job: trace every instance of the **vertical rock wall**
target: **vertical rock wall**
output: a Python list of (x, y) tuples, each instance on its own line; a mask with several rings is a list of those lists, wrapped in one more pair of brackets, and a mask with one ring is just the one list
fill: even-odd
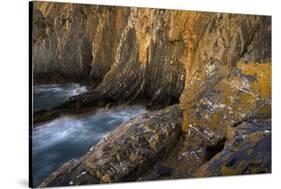
[(127, 16), (127, 8), (121, 11), (113, 7), (93, 6), (64, 3), (34, 2), (33, 17), (33, 37), (32, 41), (33, 51), (33, 70), (35, 82), (53, 82), (76, 81), (83, 81), (91, 79), (94, 84), (100, 82), (103, 78), (104, 74), (110, 69), (114, 58), (118, 40), (119, 40), (124, 21)]
[[(35, 81), (46, 80), (77, 80), (84, 81), (90, 79), (90, 84), (96, 88), (92, 95), (88, 93), (86, 102), (91, 102), (91, 95), (96, 102), (100, 97), (96, 97), (95, 93), (121, 103), (140, 101), (151, 107), (161, 107), (178, 102), (181, 95), (181, 106), (184, 111), (183, 131), (187, 131), (194, 118), (193, 112), (203, 112), (192, 105), (202, 103), (204, 107), (210, 100), (213, 107), (215, 99), (211, 99), (207, 96), (214, 93), (217, 98), (222, 99), (226, 97), (218, 95), (218, 91), (223, 90), (220, 94), (228, 97), (237, 93), (243, 93), (249, 94), (251, 90), (260, 91), (259, 87), (266, 91), (270, 91), (271, 63), (271, 17), (237, 14), (210, 13), (172, 10), (117, 7), (55, 3), (47, 3), (37, 2), (34, 7), (33, 50), (33, 65)], [(270, 105), (271, 93), (265, 97), (250, 101), (244, 94), (239, 103), (250, 104), (254, 107), (248, 109), (243, 115), (231, 122), (234, 124), (246, 118), (251, 111), (257, 108), (253, 104), (266, 103)], [(231, 106), (243, 106), (233, 99), (231, 101), (222, 103), (220, 107), (225, 106), (233, 113)], [(211, 113), (206, 111), (206, 123), (213, 119)], [(82, 106), (83, 97), (74, 99)], [(245, 74), (245, 69), (249, 69), (253, 72)], [(266, 82), (256, 77), (266, 77)], [(225, 92), (228, 87), (231, 92)], [(196, 113), (198, 118), (200, 113)]]
[[(262, 172), (271, 172), (271, 150), (270, 146), (271, 132), (271, 17), (239, 14), (212, 13), (155, 9), (133, 8), (50, 3), (35, 3), (33, 26), (33, 65), (35, 81), (44, 81), (53, 80), (53, 82), (72, 80), (87, 81), (95, 88), (86, 93), (74, 97), (67, 102), (49, 111), (42, 111), (34, 115), (34, 120), (46, 120), (66, 112), (80, 111), (82, 107), (101, 107), (111, 103), (120, 103), (141, 102), (150, 107), (159, 108), (179, 102), (181, 108), (167, 108), (172, 116), (166, 117), (162, 123), (177, 123), (177, 135), (173, 140), (174, 148), (163, 154), (157, 152), (153, 161), (154, 166), (150, 170), (146, 167), (141, 172), (147, 172), (146, 176), (138, 174), (134, 179), (145, 180), (165, 178), (183, 178), (197, 176), (244, 174)], [(119, 169), (111, 175), (111, 159), (100, 165), (94, 165), (87, 174), (96, 184), (97, 178), (104, 182), (120, 181), (131, 173), (131, 168), (126, 173)], [(151, 125), (156, 128), (160, 122), (161, 114), (151, 112), (153, 119), (149, 119), (143, 126)], [(138, 127), (145, 117), (136, 122), (132, 121), (127, 123), (125, 132)], [(134, 163), (132, 167), (137, 170), (144, 167), (142, 163)], [(112, 139), (108, 144), (112, 145), (119, 141), (113, 134)], [(124, 136), (132, 138), (138, 134), (143, 135), (137, 131)], [(159, 140), (165, 140), (173, 135), (168, 134), (164, 137), (155, 137)], [(86, 161), (91, 160), (94, 156), (88, 155)], [(119, 161), (119, 154), (112, 153)], [(265, 145), (269, 148), (265, 151), (261, 148)], [(100, 151), (92, 151), (93, 155)], [(178, 125), (181, 121), (181, 131)], [(128, 153), (125, 159), (131, 157)], [(241, 158), (240, 153), (247, 159)], [(105, 156), (100, 158), (107, 160)], [(232, 147), (236, 145), (240, 148)], [(260, 160), (264, 161), (261, 165)]]
[(226, 128), (253, 117), (271, 117), (271, 18), (269, 17), (242, 15), (218, 15), (214, 16), (208, 25), (203, 37), (199, 40), (197, 49), (192, 58), (192, 62), (189, 66), (186, 78), (185, 89), (181, 97), (181, 104), (184, 111), (183, 131), (188, 132), (189, 128), (204, 130), (208, 137), (215, 142), (225, 136)]
[(171, 24), (176, 18), (172, 18), (170, 12), (166, 10), (146, 9), (118, 7), (94, 6), (80, 5), (76, 4), (44, 3), (35, 3), (33, 12), (34, 16), (33, 33), (33, 62), (34, 78), (35, 82), (45, 81), (49, 82), (68, 81), (81, 81), (90, 80), (90, 85), (96, 87), (99, 82), (98, 92), (116, 99), (121, 102), (144, 101), (151, 107), (163, 106), (177, 102), (184, 85), (184, 68), (182, 60), (184, 53), (185, 44), (182, 37), (170, 31), (173, 26)]

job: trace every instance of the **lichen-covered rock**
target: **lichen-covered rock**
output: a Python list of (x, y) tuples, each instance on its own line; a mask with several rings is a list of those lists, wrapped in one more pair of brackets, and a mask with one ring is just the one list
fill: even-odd
[[(171, 179), (184, 178), (188, 178), (192, 177), (192, 175), (204, 162), (206, 155), (208, 143), (202, 136), (202, 135), (195, 131), (188, 135), (183, 135), (173, 149), (165, 154), (161, 159), (159, 159), (155, 165), (149, 169), (142, 175), (137, 179), (140, 181), (150, 180)], [(162, 169), (169, 170), (169, 172), (165, 171), (163, 173)]]
[[(169, 179), (188, 178), (192, 178), (194, 173), (206, 162), (210, 160), (211, 158), (222, 150), (225, 142), (225, 137), (215, 143), (208, 138), (203, 129), (199, 130), (194, 127), (191, 127), (188, 134), (182, 134), (181, 138), (172, 150), (168, 152), (151, 168), (146, 171), (138, 180), (150, 180)], [(170, 170), (169, 174), (161, 172), (162, 168)]]
[(271, 68), (270, 64), (250, 64), (238, 63), (237, 69), (234, 69), (234, 73), (229, 77), (220, 81), (202, 97), (202, 98), (192, 105), (185, 116), (184, 129), (186, 131), (191, 127), (196, 127), (196, 129), (201, 130), (205, 133), (206, 137), (215, 142), (219, 140), (225, 136), (225, 133), (228, 126), (232, 126), (246, 119), (255, 117), (266, 118), (271, 116)]
[[(227, 127), (234, 125), (248, 118), (260, 117), (261, 118), (269, 118), (271, 114), (271, 53), (269, 28), (271, 28), (271, 21), (270, 17), (260, 17), (250, 16), (242, 17), (235, 15), (219, 15), (214, 17), (205, 34), (199, 41), (199, 47), (195, 53), (193, 59), (196, 63), (192, 64), (189, 70), (186, 81), (185, 89), (181, 96), (181, 106), (184, 110), (183, 131), (188, 132), (190, 127), (203, 131), (208, 138), (214, 143), (222, 139), (225, 135)], [(257, 52), (263, 52), (259, 60), (254, 54)], [(252, 41), (255, 39), (262, 39), (265, 41)], [(212, 48), (212, 44), (217, 48)], [(237, 32), (229, 32), (235, 30)], [(201, 49), (200, 44), (203, 44)], [(253, 45), (256, 46), (254, 50)]]
[(227, 141), (223, 150), (217, 154), (209, 161), (202, 166), (194, 175), (195, 177), (218, 176), (235, 175), (248, 174), (267, 173), (271, 173), (271, 119), (263, 120), (256, 120), (247, 121), (234, 128), (230, 127), (228, 130)]
[[(95, 100), (100, 101), (96, 94), (119, 103), (144, 102), (148, 107), (157, 108), (176, 103), (181, 95), (181, 106), (184, 111), (183, 131), (188, 131), (189, 120), (192, 105), (196, 103), (223, 79), (229, 80), (230, 75), (236, 72), (238, 62), (245, 62), (253, 64), (260, 63), (270, 64), (271, 58), (271, 18), (264, 16), (245, 15), (239, 14), (209, 13), (173, 10), (115, 7), (88, 5), (46, 3), (36, 2), (34, 12), (35, 18), (33, 51), (34, 57), (33, 63), (35, 76), (41, 72), (48, 73), (55, 69), (61, 73), (65, 72), (72, 76), (81, 75), (83, 69), (87, 68), (83, 77), (88, 77), (100, 83), (92, 93), (73, 98), (68, 106), (60, 106), (70, 110), (74, 107), (93, 106)], [(36, 27), (36, 23), (40, 23), (40, 27)], [(59, 22), (61, 26), (55, 27)]]
[[(47, 74), (58, 75), (64, 79), (69, 77), (82, 79), (91, 78), (94, 89), (86, 93), (73, 97), (66, 102), (50, 110), (43, 110), (34, 114), (34, 122), (45, 121), (64, 114), (96, 110), (101, 107), (126, 103), (142, 103), (151, 108), (161, 108), (178, 102), (180, 97), (181, 111), (177, 105), (155, 112), (146, 113), (124, 124), (111, 133), (88, 153), (79, 160), (79, 167), (87, 172), (87, 176), (93, 176), (93, 182), (117, 182), (135, 180), (147, 180), (201, 176), (240, 174), (267, 172), (271, 171), (270, 146), (270, 120), (263, 120), (271, 118), (271, 17), (238, 14), (212, 13), (171, 10), (61, 4), (37, 2), (33, 14), (34, 18), (33, 39), (33, 64), (35, 79)], [(47, 183), (80, 183), (78, 179), (73, 179), (74, 172), (79, 169), (75, 168), (64, 177), (58, 173)]]
[[(173, 105), (161, 110), (143, 114), (132, 119), (117, 128), (106, 136), (86, 154), (78, 160), (72, 160), (66, 163), (47, 178), (41, 183), (40, 187), (52, 186), (75, 185), (114, 182), (131, 181), (136, 180), (148, 169), (160, 159), (165, 154), (171, 150), (180, 138), (181, 128), (182, 113), (178, 105)], [(161, 172), (167, 172), (167, 169), (163, 168)]]
[(122, 125), (112, 132), (102, 140), (87, 154), (81, 158), (82, 165), (93, 175), (101, 180), (101, 182), (115, 182), (135, 180), (147, 169), (159, 159), (163, 154), (171, 149), (175, 145), (178, 140), (180, 135), (181, 119), (181, 112), (178, 106), (172, 106), (158, 112), (152, 113), (145, 113), (137, 117)]
[(227, 133), (224, 139), (213, 145), (199, 130), (195, 130), (191, 127), (189, 135), (183, 135), (175, 147), (171, 151), (167, 153), (151, 168), (146, 171), (138, 180), (142, 181), (147, 180), (172, 179), (183, 178), (188, 178), (212, 176), (241, 175), (242, 174), (270, 173), (271, 171), (271, 119), (253, 119), (255, 120), (246, 121), (235, 127), (230, 127), (227, 129)]
[[(119, 102), (120, 103), (126, 103), (145, 102), (147, 107), (158, 108), (177, 103), (184, 86), (185, 72), (182, 57), (185, 57), (185, 48), (187, 42), (173, 28), (174, 23), (178, 16), (186, 19), (193, 14), (191, 12), (179, 11), (179, 15), (165, 10), (137, 8), (116, 7), (85, 5), (43, 2), (35, 2), (33, 12), (34, 21), (33, 28), (33, 64), (34, 78), (35, 82), (53, 80), (54, 82), (72, 80), (79, 80), (84, 82), (91, 78), (90, 85), (97, 89), (92, 92), (92, 97), (83, 95), (76, 98), (71, 102), (76, 101), (75, 106), (84, 106), (83, 101), (88, 101), (87, 106), (96, 99), (97, 93)], [(73, 109), (73, 103), (68, 103), (70, 106), (59, 106)], [(52, 77), (48, 77), (51, 73)]]
[(180, 39), (170, 40), (168, 32), (170, 27), (169, 25), (170, 13), (166, 10), (132, 8), (131, 7), (127, 25), (124, 29), (120, 42), (120, 46), (117, 50), (117, 55), (111, 70), (106, 75), (98, 90), (110, 95), (118, 100), (127, 102), (139, 100), (146, 101), (147, 106), (164, 106), (172, 103), (176, 103), (183, 89), (184, 81), (184, 67), (181, 60), (184, 51), (184, 42)]

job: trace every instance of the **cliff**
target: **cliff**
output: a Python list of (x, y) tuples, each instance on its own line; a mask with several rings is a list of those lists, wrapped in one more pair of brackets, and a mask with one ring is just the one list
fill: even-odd
[[(161, 145), (155, 147), (152, 161), (146, 155), (141, 161), (129, 155), (123, 158), (126, 173), (119, 167), (113, 174), (111, 164), (122, 155), (121, 152), (112, 153), (114, 157), (101, 156), (105, 158), (103, 164), (93, 164), (92, 155), (86, 155), (69, 174), (73, 175), (78, 168), (84, 170), (95, 179), (91, 182), (116, 182), (130, 180), (150, 180), (164, 178), (183, 178), (197, 176), (204, 176), (271, 172), (271, 150), (265, 151), (259, 146), (270, 145), (271, 127), (271, 17), (239, 14), (213, 13), (171, 10), (81, 5), (39, 2), (34, 4), (33, 15), (33, 68), (35, 82), (83, 81), (87, 80), (93, 89), (85, 94), (76, 96), (56, 108), (34, 113), (34, 122), (44, 121), (56, 117), (63, 113), (74, 113), (74, 109), (95, 108), (123, 103), (142, 103), (153, 109), (161, 109), (165, 107), (172, 112), (177, 112), (180, 106), (181, 112), (174, 118), (159, 111), (159, 118), (165, 117), (164, 120), (173, 120), (177, 123), (182, 117), (180, 134), (171, 140), (169, 152), (164, 152)], [(116, 142), (127, 141), (117, 134), (111, 137), (111, 144), (106, 143), (96, 146), (101, 150)], [(45, 181), (45, 185), (59, 184), (60, 173), (64, 168)], [(145, 123), (158, 131), (158, 124), (151, 119)], [(132, 126), (142, 125), (141, 119), (126, 123)], [(170, 135), (163, 136), (154, 140), (161, 143)], [(236, 138), (247, 137), (243, 144)], [(236, 158), (243, 152), (246, 159)], [(129, 126), (123, 126), (115, 132), (120, 132)], [(236, 143), (240, 148), (231, 149)], [(176, 108), (168, 105), (179, 104)], [(133, 178), (125, 177), (134, 174)], [(132, 131), (130, 136), (137, 134)], [(131, 157), (137, 162), (132, 163)], [(243, 151), (243, 145), (248, 147)], [(161, 159), (155, 163), (155, 158)], [(138, 172), (140, 167), (146, 167)], [(229, 163), (235, 159), (236, 163)], [(142, 145), (139, 149), (146, 148)], [(142, 176), (145, 171), (147, 176)], [(265, 153), (264, 157), (259, 155)]]
[[(143, 9), (116, 7), (92, 6), (69, 4), (35, 3), (34, 7), (33, 52), (33, 62), (34, 78), (35, 82), (42, 80), (54, 80), (54, 82), (62, 80), (80, 80), (90, 79), (93, 87), (98, 87), (97, 91), (104, 95), (108, 95), (119, 101), (130, 101), (147, 100), (151, 106), (161, 105), (161, 106), (177, 102), (180, 95), (183, 89), (185, 73), (182, 59), (184, 51), (184, 42), (180, 39), (170, 36), (175, 34), (166, 32), (171, 28), (170, 13), (164, 10)], [(46, 77), (51, 73), (52, 77)]]
[[(33, 50), (33, 69), (35, 82), (45, 82), (49, 80), (56, 82), (67, 80), (72, 81), (86, 80), (90, 79), (99, 83), (105, 74), (110, 68), (114, 59), (117, 47), (125, 21), (128, 16), (128, 10), (122, 10), (106, 7), (90, 7), (86, 5), (66, 4), (43, 2), (34, 2), (33, 17), (33, 36), (32, 40)], [(48, 77), (51, 72), (52, 78)]]

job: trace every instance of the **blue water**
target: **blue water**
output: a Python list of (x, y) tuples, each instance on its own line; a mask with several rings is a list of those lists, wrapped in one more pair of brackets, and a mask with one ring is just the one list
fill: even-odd
[(34, 111), (38, 111), (38, 110), (51, 108), (58, 105), (63, 102), (67, 100), (68, 100), (69, 97), (83, 93), (87, 91), (86, 87), (79, 84), (73, 83), (69, 84), (56, 84), (42, 85), (38, 85), (33, 87), (33, 105)]
[[(139, 106), (132, 106), (130, 107), (122, 108), (106, 111), (91, 115), (75, 117), (70, 116), (66, 116), (44, 123), (37, 125), (33, 129), (32, 140), (33, 181), (35, 186), (41, 183), (47, 176), (64, 163), (71, 159), (80, 157), (86, 153), (93, 146), (106, 134), (133, 117), (144, 112), (144, 108)], [(49, 89), (45, 91), (48, 93)], [(64, 93), (64, 91), (57, 91)]]

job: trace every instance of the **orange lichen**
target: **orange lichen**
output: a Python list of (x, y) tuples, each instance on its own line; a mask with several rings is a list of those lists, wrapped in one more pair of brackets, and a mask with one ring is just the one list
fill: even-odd
[(242, 170), (243, 172), (242, 166), (243, 168), (243, 164), (244, 166), (246, 162), (245, 160), (241, 160), (239, 164), (240, 165), (234, 166), (236, 167), (232, 167), (222, 166), (221, 169), (221, 175), (226, 176), (232, 175), (236, 175), (241, 174)]
[(240, 69), (243, 74), (250, 75), (255, 75), (256, 77), (256, 81), (254, 81), (251, 85), (251, 89), (255, 91), (255, 92), (259, 97), (260, 98), (266, 98), (271, 97), (271, 63), (264, 63), (260, 64), (250, 63), (246, 64), (241, 62), (237, 64), (238, 68)]
[[(189, 125), (198, 125), (198, 127), (208, 128), (219, 133), (224, 133), (227, 126), (230, 126), (248, 117), (269, 117), (271, 114), (271, 64), (269, 63), (258, 64), (250, 63), (237, 63), (237, 69), (243, 74), (238, 76), (234, 74), (230, 77), (220, 81), (203, 96), (198, 95), (198, 100), (194, 97), (190, 98), (197, 93), (187, 94), (189, 102), (183, 105), (185, 112), (183, 118), (184, 118), (182, 130), (187, 133)], [(194, 85), (193, 90), (199, 91), (208, 86)], [(200, 112), (202, 118), (197, 120), (194, 116), (194, 112)], [(208, 98), (208, 94), (213, 94), (216, 90), (220, 93), (212, 96)], [(198, 83), (209, 85), (208, 81), (198, 81)], [(193, 109), (191, 107), (195, 104), (199, 105), (197, 108)], [(246, 78), (252, 76), (252, 80)], [(202, 79), (205, 77), (197, 77)]]

